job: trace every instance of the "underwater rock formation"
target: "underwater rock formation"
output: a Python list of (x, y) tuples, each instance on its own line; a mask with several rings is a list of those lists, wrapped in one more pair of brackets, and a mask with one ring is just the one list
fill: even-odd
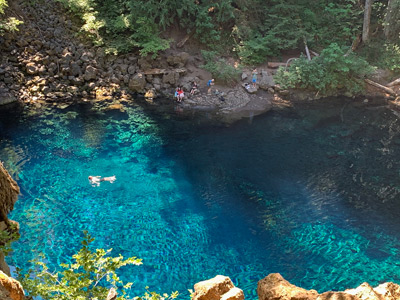
[(372, 288), (368, 283), (364, 283), (355, 289), (351, 289), (337, 292), (330, 291), (320, 294), (316, 291), (303, 289), (291, 284), (278, 273), (272, 273), (258, 282), (257, 293), (260, 300), (325, 300), (332, 299), (355, 300), (391, 300), (400, 299), (400, 286), (391, 282), (382, 284), (375, 288)]
[(244, 294), (242, 290), (234, 286), (230, 278), (225, 276), (219, 275), (211, 279), (197, 283), (193, 286), (195, 291), (192, 300), (244, 300)]

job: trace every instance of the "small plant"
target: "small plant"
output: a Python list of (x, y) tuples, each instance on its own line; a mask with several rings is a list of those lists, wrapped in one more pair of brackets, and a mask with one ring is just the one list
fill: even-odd
[(18, 232), (18, 224), (14, 223), (11, 222), (9, 227), (5, 230), (4, 231), (0, 231), (0, 251), (6, 256), (12, 251), (11, 244), (13, 242), (19, 239), (20, 237), (19, 233)]
[[(70, 264), (59, 264), (63, 270), (58, 272), (50, 272), (48, 266), (43, 261), (37, 260), (32, 261), (36, 264), (35, 270), (30, 270), (23, 276), (20, 269), (18, 279), (22, 284), (30, 296), (34, 297), (38, 296), (46, 300), (88, 300), (106, 299), (110, 287), (120, 288), (122, 296), (116, 298), (119, 300), (126, 300), (130, 299), (126, 291), (131, 288), (132, 283), (125, 283), (117, 276), (117, 270), (126, 265), (142, 265), (141, 259), (134, 257), (125, 259), (120, 255), (116, 257), (112, 257), (108, 256), (112, 250), (97, 249), (94, 251), (89, 250), (89, 245), (95, 240), (85, 230), (82, 244), (83, 246), (78, 253), (72, 256), (74, 262)], [(179, 296), (177, 292), (172, 293), (170, 297), (168, 294), (160, 295), (154, 292), (149, 292), (147, 287), (147, 292), (141, 297), (136, 297), (133, 299), (142, 300), (158, 300), (173, 299)]]
[[(5, 32), (9, 32), (18, 31), (18, 25), (23, 24), (23, 22), (13, 17), (9, 17), (7, 18), (1, 17), (0, 20), (0, 36), (5, 34)], [(5, 8), (9, 6), (6, 0), (0, 0), (0, 15), (3, 15), (5, 12)]]

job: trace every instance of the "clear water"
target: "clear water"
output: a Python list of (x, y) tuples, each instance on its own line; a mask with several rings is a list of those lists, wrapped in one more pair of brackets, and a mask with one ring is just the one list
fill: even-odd
[[(123, 268), (122, 279), (134, 282), (133, 295), (143, 295), (145, 285), (158, 292), (180, 291), (185, 299), (195, 283), (222, 274), (230, 277), (237, 286), (244, 290), (247, 299), (255, 299), (257, 282), (272, 272), (279, 272), (292, 283), (308, 289), (321, 291), (353, 288), (366, 281), (373, 285), (386, 281), (400, 282), (400, 121), (394, 113), (383, 107), (366, 107), (361, 103), (337, 99), (321, 101), (317, 104), (298, 105), (292, 109), (272, 112), (227, 126), (211, 121), (209, 114), (187, 115), (168, 106), (161, 110), (132, 104), (125, 113), (105, 112), (83, 105), (63, 110), (50, 108), (38, 114), (21, 111), (0, 112), (0, 157), (21, 188), (21, 195), (10, 217), (21, 224), (21, 239), (13, 244), (14, 251), (8, 262), (13, 266), (28, 267), (28, 261), (44, 252), (51, 267), (67, 261), (79, 248), (85, 229), (95, 237), (95, 247), (113, 248), (113, 253), (143, 258), (143, 265)], [(104, 182), (98, 187), (92, 187), (87, 180), (88, 175), (117, 176), (115, 184)]]

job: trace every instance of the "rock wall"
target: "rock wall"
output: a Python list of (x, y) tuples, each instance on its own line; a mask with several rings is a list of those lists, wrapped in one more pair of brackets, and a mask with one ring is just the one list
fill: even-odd
[(306, 290), (293, 285), (286, 280), (278, 273), (273, 273), (258, 282), (257, 293), (260, 300), (334, 300), (338, 299), (343, 300), (396, 300), (400, 299), (400, 286), (391, 282), (382, 284), (373, 289), (367, 282), (354, 289), (350, 289), (336, 292), (330, 291), (319, 294), (316, 290)]
[(156, 59), (138, 57), (134, 54), (130, 54), (121, 56), (107, 55), (102, 48), (96, 47), (76, 37), (79, 28), (68, 18), (68, 14), (59, 3), (52, 1), (35, 2), (17, 0), (9, 2), (11, 9), (18, 14), (24, 23), (19, 26), (19, 31), (5, 34), (0, 40), (0, 50), (2, 54), (0, 65), (0, 104), (5, 104), (17, 99), (27, 102), (39, 102), (43, 100), (62, 100), (80, 97), (94, 97), (97, 90), (106, 90), (111, 93), (116, 90), (127, 89), (131, 92), (143, 93), (147, 90), (153, 89), (158, 92), (173, 89), (178, 82), (187, 71), (184, 67), (189, 59), (189, 54), (184, 52), (170, 53)]
[[(1, 161), (0, 164), (0, 230), (10, 230), (9, 226), (11, 222), (17, 225), (18, 230), (18, 223), (15, 222), (8, 219), (7, 214), (12, 210), (17, 199), (20, 191), (18, 186), (16, 182), (12, 179), (10, 175), (4, 167)], [(14, 279), (10, 277), (10, 270), (4, 259), (4, 254), (0, 252), (0, 300), (20, 300), (24, 299), (24, 292), (19, 282)]]
[(5, 222), (8, 226), (10, 223), (7, 216), (8, 214), (12, 210), (20, 192), (19, 188), (16, 182), (12, 179), (10, 175), (4, 167), (1, 161), (0, 164), (0, 222)]

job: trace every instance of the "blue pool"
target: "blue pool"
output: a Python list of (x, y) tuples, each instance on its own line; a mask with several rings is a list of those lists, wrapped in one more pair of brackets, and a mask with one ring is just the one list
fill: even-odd
[[(133, 294), (142, 295), (146, 286), (157, 292), (179, 291), (184, 299), (196, 282), (222, 274), (230, 277), (236, 286), (244, 290), (247, 299), (255, 299), (257, 282), (272, 272), (279, 272), (292, 283), (308, 289), (321, 291), (353, 288), (366, 281), (373, 285), (386, 281), (400, 282), (400, 120), (395, 113), (380, 105), (366, 105), (361, 101), (341, 99), (326, 99), (318, 103), (297, 105), (292, 108), (271, 112), (227, 126), (216, 121), (210, 113), (193, 114), (177, 111), (167, 105), (161, 110), (145, 104), (130, 104), (124, 112), (107, 111), (84, 104), (62, 109), (49, 107), (36, 113), (17, 109), (0, 112), (0, 158), (21, 187), (21, 195), (10, 218), (20, 223), (22, 238), (13, 244), (14, 252), (8, 259), (10, 265), (26, 268), (29, 260), (44, 252), (51, 267), (67, 261), (80, 248), (84, 230), (88, 230), (95, 239), (94, 246), (98, 248), (113, 248), (114, 255), (135, 256), (143, 259), (143, 265), (123, 268), (122, 279), (134, 282)], [(103, 182), (99, 187), (92, 187), (87, 180), (88, 175), (116, 176), (116, 183)]]

